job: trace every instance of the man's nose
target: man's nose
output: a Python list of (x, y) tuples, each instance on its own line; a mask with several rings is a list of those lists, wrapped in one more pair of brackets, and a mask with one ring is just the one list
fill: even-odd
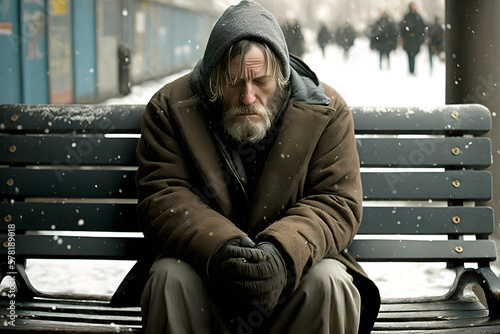
[(251, 85), (245, 85), (243, 88), (243, 90), (240, 97), (241, 102), (245, 105), (250, 105), (254, 103), (256, 99), (255, 94)]

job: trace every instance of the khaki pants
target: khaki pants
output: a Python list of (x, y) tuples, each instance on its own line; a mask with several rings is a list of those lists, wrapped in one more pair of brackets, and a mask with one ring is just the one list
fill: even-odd
[(299, 334), (312, 333), (316, 334), (325, 333), (345, 334), (358, 332), (361, 299), (358, 291), (352, 282), (352, 278), (346, 271), (346, 267), (338, 261), (331, 259), (324, 259), (312, 267), (302, 280), (298, 288), (288, 300), (280, 300), (274, 310), (266, 312), (255, 307), (250, 310), (241, 311), (230, 305), (218, 303), (216, 297), (210, 296), (200, 276), (187, 263), (171, 258), (162, 258), (155, 262), (150, 271), (150, 277), (144, 290), (141, 303), (143, 326), (146, 334), (228, 333), (246, 334), (257, 333), (295, 333)]

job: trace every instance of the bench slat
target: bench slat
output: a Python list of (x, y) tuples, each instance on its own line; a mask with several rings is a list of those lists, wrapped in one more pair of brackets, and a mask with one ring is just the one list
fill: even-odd
[[(2, 131), (10, 133), (20, 132), (41, 133), (72, 132), (79, 129), (83, 129), (88, 132), (139, 132), (140, 117), (146, 105), (50, 105), (30, 105), (4, 104), (0, 109), (0, 119), (7, 120)], [(468, 134), (481, 135), (491, 130), (491, 118), (489, 110), (484, 106), (477, 104), (461, 104), (457, 105), (447, 105), (436, 108), (403, 107), (387, 108), (364, 106), (351, 106), (357, 133), (373, 134), (377, 133), (412, 134), (432, 133), (437, 134)]]
[(31, 334), (35, 333), (43, 333), (47, 334), (58, 333), (89, 334), (117, 334), (121, 333), (128, 334), (143, 334), (143, 330), (140, 323), (134, 326), (124, 326), (108, 324), (94, 324), (86, 322), (73, 322), (65, 321), (41, 320), (30, 318), (18, 318), (15, 323), (16, 327), (2, 327), (2, 334), (18, 333), (22, 332)]
[(426, 200), (430, 199), (439, 200), (449, 200), (453, 199), (460, 200), (489, 200), (492, 196), (492, 176), (490, 172), (484, 171), (467, 171), (425, 172), (423, 173), (412, 171), (396, 173), (395, 172), (383, 173), (362, 173), (363, 193), (365, 200)]
[[(122, 315), (107, 315), (94, 312), (91, 316), (83, 316), (79, 314), (69, 313), (59, 311), (49, 310), (44, 312), (40, 311), (35, 312), (37, 320), (56, 321), (61, 321), (71, 323), (80, 322), (80, 323), (103, 324), (112, 324), (120, 326), (140, 326), (141, 322), (140, 316)], [(24, 318), (29, 317), (34, 313), (30, 311), (18, 310), (17, 315)]]
[(491, 128), (491, 119), (490, 112), (486, 107), (477, 104), (471, 105), (464, 104), (462, 105), (448, 105), (441, 107), (434, 108), (418, 107), (397, 107), (393, 108), (373, 107), (352, 107), (352, 109), (356, 133), (373, 134), (444, 134), (448, 135), (457, 134), (468, 134), (481, 135), (487, 133)]
[(474, 298), (459, 300), (445, 300), (441, 299), (435, 300), (431, 297), (423, 297), (421, 298), (409, 298), (405, 300), (401, 298), (391, 299), (383, 299), (380, 309), (380, 312), (386, 313), (403, 312), (413, 313), (414, 312), (439, 311), (464, 311), (483, 310), (486, 308)]
[(127, 133), (139, 133), (140, 118), (146, 105), (89, 105), (83, 104), (67, 105), (45, 104), (3, 104), (0, 109), (0, 119), (5, 120), (2, 132), (11, 133), (38, 133), (42, 134), (72, 132), (79, 131), (105, 133), (114, 133), (118, 132)]
[[(0, 136), (0, 145), (7, 153), (0, 161), (13, 165), (19, 164), (58, 165), (73, 167), (88, 165), (113, 165), (136, 166), (135, 149), (137, 142), (137, 138), (107, 138), (102, 135), (71, 135), (35, 136), (12, 135), (10, 136)], [(486, 168), (491, 164), (491, 140), (487, 138), (471, 138), (453, 137), (451, 138), (423, 138), (419, 139), (401, 138), (361, 138), (357, 140), (358, 152), (362, 167), (448, 167), (452, 166)]]
[[(467, 311), (432, 311), (413, 313), (404, 312), (398, 313), (382, 313), (377, 320), (377, 322), (411, 321), (415, 322), (422, 321), (440, 321), (459, 318), (462, 319), (476, 319), (488, 316), (488, 311), (484, 309), (483, 310)], [(83, 317), (77, 314), (69, 313), (65, 312), (46, 311), (44, 312), (38, 311), (36, 314), (38, 320), (51, 320), (58, 321), (99, 323), (104, 324), (114, 323), (116, 325), (136, 325), (140, 324), (140, 316), (132, 317), (129, 315), (124, 316), (116, 315), (106, 315), (93, 313), (91, 317)], [(28, 317), (33, 313), (29, 311), (20, 310), (17, 316), (24, 317)]]
[(494, 220), (492, 208), (488, 207), (417, 207), (363, 207), (363, 216), (361, 226), (357, 234), (370, 234), (374, 235), (381, 234), (450, 234), (490, 235), (494, 230)]
[[(44, 197), (81, 198), (136, 198), (135, 181), (135, 171), (120, 170), (50, 169), (45, 170), (16, 168), (0, 168), (1, 195), (8, 198)], [(492, 174), (487, 171), (467, 171), (426, 172), (374, 173), (362, 173), (364, 200), (390, 199), (397, 200), (448, 200), (452, 199), (483, 200), (489, 200), (492, 195)]]
[(69, 302), (65, 300), (60, 300), (56, 298), (52, 298), (48, 297), (44, 298), (38, 298), (33, 302), (22, 302), (21, 305), (23, 310), (29, 310), (32, 312), (44, 312), (57, 311), (66, 313), (87, 314), (98, 314), (110, 316), (121, 316), (125, 315), (133, 317), (139, 317), (141, 312), (139, 307), (122, 307), (118, 308), (110, 307), (106, 302), (84, 299), (86, 300), (72, 300)]
[(470, 310), (462, 311), (452, 310), (454, 311), (446, 310), (429, 310), (418, 312), (400, 312), (380, 313), (377, 319), (378, 322), (403, 321), (441, 321), (444, 319), (453, 319), (458, 317), (462, 319), (469, 318), (479, 318), (488, 316), (488, 310), (484, 309), (480, 310)]
[(473, 241), (455, 240), (436, 240), (432, 241), (426, 240), (358, 240), (353, 242), (349, 249), (349, 253), (359, 261), (385, 262), (390, 261), (399, 262), (397, 261), (436, 262), (444, 262), (452, 260), (458, 260), (468, 262), (475, 262), (481, 260), (486, 260), (494, 261), (496, 258), (496, 247), (494, 241), (490, 240), (477, 240)]
[[(500, 333), (500, 324), (494, 324), (498, 321), (492, 320), (491, 323), (487, 322), (481, 322), (481, 324), (471, 324), (459, 328), (455, 322), (449, 323), (449, 326), (442, 325), (438, 331), (434, 328), (426, 329), (428, 328), (420, 328), (417, 332), (414, 330), (410, 330), (400, 329), (402, 322), (395, 324), (400, 328), (385, 328), (382, 330), (372, 330), (371, 333), (374, 334), (416, 334), (414, 333), (424, 334), (426, 333), (433, 334), (437, 333), (442, 334), (496, 334)], [(473, 332), (470, 328), (474, 328)]]
[[(140, 232), (139, 225), (136, 219), (136, 204), (66, 203), (14, 202), (12, 203), (0, 203), (0, 217), (8, 217), (7, 221), (16, 225), (16, 230), (20, 232), (25, 230), (66, 231), (105, 231), (128, 232)], [(440, 234), (451, 235), (455, 234), (488, 235), (494, 232), (493, 210), (489, 207), (406, 207), (363, 207), (363, 222), (357, 234), (416, 234), (420, 235), (431, 234), (435, 235)]]
[(26, 165), (57, 165), (66, 166), (70, 168), (87, 165), (103, 165), (136, 166), (135, 149), (137, 145), (137, 138), (107, 138), (102, 135), (96, 136), (43, 136), (45, 137), (35, 136), (12, 135), (10, 136), (0, 136), (0, 147), (4, 147), (4, 152), (8, 153), (1, 157), (1, 162), (13, 165), (25, 164)]
[[(16, 202), (12, 203), (0, 203), (0, 218), (9, 216), (8, 221), (16, 224), (17, 231), (30, 230), (96, 231), (139, 232), (139, 226), (135, 218), (135, 204), (106, 204), (84, 203), (49, 203)], [(439, 207), (433, 208), (411, 207), (364, 207), (363, 212), (363, 222), (357, 234), (479, 234), (489, 235), (494, 231), (493, 212), (490, 207)]]
[(15, 202), (11, 203), (0, 203), (0, 217), (6, 217), (6, 221), (15, 225), (18, 232), (29, 230), (53, 231), (57, 230), (62, 231), (102, 231), (125, 232), (139, 232), (139, 224), (136, 218), (136, 204), (130, 204), (68, 203), (26, 202)]
[[(84, 198), (127, 198), (136, 199), (135, 176), (135, 171), (125, 170), (102, 170), (98, 169), (94, 170), (70, 169), (27, 169), (26, 168), (8, 168), (0, 169), (1, 191), (3, 196), (8, 198), (41, 197)], [(7, 185), (10, 181), (12, 185)]]
[[(376, 322), (374, 327), (372, 333), (377, 333), (382, 330), (390, 330), (394, 333), (421, 333), (420, 331), (431, 333), (448, 333), (445, 329), (450, 329), (450, 333), (461, 333), (465, 334), (482, 333), (498, 333), (500, 324), (500, 320), (488, 317), (478, 318), (455, 318), (433, 321), (405, 321), (383, 322)], [(488, 331), (488, 326), (497, 326), (490, 328), (494, 331)], [(461, 327), (463, 331), (458, 331)], [(486, 326), (483, 330), (482, 326)]]
[[(15, 235), (15, 249), (17, 258), (23, 257), (34, 258), (61, 259), (100, 259), (123, 260), (136, 260), (148, 254), (147, 246), (143, 238), (131, 237), (86, 237), (64, 236), (42, 235)], [(0, 247), (0, 253), (7, 258), (8, 249), (5, 247)], [(4, 233), (0, 238), (2, 244), (7, 241), (7, 237)]]
[[(394, 261), (443, 262), (455, 260), (473, 262), (486, 259), (495, 260), (496, 256), (496, 251), (494, 242), (490, 240), (465, 241), (461, 240), (439, 240), (435, 241), (421, 240), (361, 240), (355, 239), (349, 249), (349, 253), (360, 261)], [(84, 237), (41, 235), (16, 235), (16, 253), (18, 257), (26, 256), (31, 258), (108, 259), (126, 259), (131, 260), (138, 259), (148, 254), (148, 250), (143, 238), (132, 237), (128, 238), (120, 237)], [(8, 249), (4, 247), (0, 249), (0, 255), (6, 256)], [(7, 240), (7, 235), (0, 235), (0, 240), (2, 244)], [(462, 247), (462, 252), (457, 252), (456, 247)]]
[(446, 167), (459, 166), (463, 168), (469, 167), (480, 168), (487, 168), (491, 163), (491, 140), (488, 138), (474, 138), (451, 137), (447, 138), (423, 138), (419, 139), (411, 138), (366, 138), (358, 139), (358, 151), (361, 167)]

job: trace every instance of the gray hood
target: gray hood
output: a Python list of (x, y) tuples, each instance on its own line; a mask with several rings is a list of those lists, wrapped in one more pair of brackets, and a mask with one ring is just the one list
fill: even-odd
[[(237, 5), (230, 6), (219, 18), (212, 29), (203, 58), (196, 65), (190, 79), (191, 88), (195, 94), (201, 96), (202, 100), (207, 101), (210, 94), (210, 75), (230, 46), (243, 39), (253, 40), (267, 44), (278, 57), (282, 64), (284, 77), (292, 82), (292, 99), (297, 97), (299, 101), (311, 103), (328, 104), (329, 100), (324, 94), (323, 88), (312, 71), (303, 71), (303, 64), (296, 69), (292, 68), (297, 66), (297, 62), (291, 62), (285, 38), (280, 26), (272, 14), (254, 1), (244, 0)], [(312, 99), (304, 99), (304, 97), (315, 97)], [(309, 77), (312, 72), (313, 77)]]

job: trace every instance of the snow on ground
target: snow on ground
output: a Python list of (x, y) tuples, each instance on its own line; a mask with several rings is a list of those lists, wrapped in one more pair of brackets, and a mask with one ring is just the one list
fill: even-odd
[(434, 57), (434, 67), (432, 75), (430, 69), (427, 48), (423, 46), (416, 58), (415, 75), (410, 75), (408, 69), (408, 60), (405, 52), (400, 47), (391, 53), (391, 59), (390, 70), (387, 69), (387, 61), (383, 60), (383, 70), (379, 70), (379, 54), (369, 48), (369, 40), (364, 39), (357, 39), (355, 44), (349, 52), (349, 57), (347, 61), (343, 60), (342, 50), (334, 45), (330, 45), (326, 50), (326, 57), (323, 58), (317, 47), (310, 47), (310, 52), (305, 55), (304, 59), (317, 74), (320, 79), (333, 87), (342, 95), (349, 105), (403, 105), (407, 106), (418, 105), (437, 105), (445, 103), (445, 64)]
[[(311, 46), (304, 59), (317, 74), (319, 78), (337, 89), (350, 105), (437, 105), (445, 103), (445, 65), (436, 59), (434, 71), (430, 73), (427, 49), (423, 48), (417, 57), (416, 68), (416, 75), (409, 75), (406, 54), (400, 48), (391, 55), (391, 70), (379, 70), (378, 61), (378, 54), (370, 50), (366, 39), (358, 39), (351, 50), (349, 60), (344, 62), (341, 50), (334, 46), (329, 46), (324, 60), (317, 46)], [(94, 261), (32, 260), (28, 262), (27, 271), (35, 286), (43, 291), (61, 291), (106, 294), (112, 294), (133, 263), (129, 261)], [(382, 297), (431, 296), (444, 294), (450, 287), (454, 274), (441, 263), (399, 263), (395, 264), (366, 263), (362, 265), (379, 287)], [(111, 99), (104, 103), (110, 104), (146, 104), (150, 98), (161, 86), (188, 71), (188, 69), (177, 74), (132, 87), (132, 91), (128, 96)]]

